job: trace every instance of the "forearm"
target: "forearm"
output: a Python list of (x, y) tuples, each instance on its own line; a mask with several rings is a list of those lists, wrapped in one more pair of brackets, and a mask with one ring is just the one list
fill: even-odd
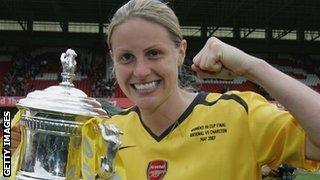
[(314, 144), (320, 148), (320, 94), (298, 81), (285, 74), (274, 68), (270, 65), (264, 61), (253, 57), (250, 58), (254, 58), (253, 65), (248, 71), (246, 77), (251, 80), (263, 87), (266, 91), (280, 103), (296, 118), (300, 125), (304, 128), (310, 139)]

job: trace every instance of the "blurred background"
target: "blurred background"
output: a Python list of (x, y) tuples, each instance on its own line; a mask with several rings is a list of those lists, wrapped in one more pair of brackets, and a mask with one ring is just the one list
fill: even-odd
[[(60, 55), (70, 47), (77, 52), (77, 73), (74, 85), (83, 91), (89, 96), (98, 98), (102, 101), (110, 101), (113, 105), (123, 108), (129, 108), (132, 104), (121, 91), (112, 72), (112, 64), (105, 41), (109, 21), (117, 9), (127, 1), (121, 0), (0, 0), (0, 110), (9, 110), (13, 113), (17, 111), (14, 104), (33, 90), (40, 90), (59, 83), (61, 70)], [(255, 56), (262, 58), (277, 68), (302, 82), (320, 93), (320, 0), (222, 0), (167, 0), (168, 4), (176, 13), (180, 21), (185, 38), (188, 42), (187, 56), (184, 64), (180, 70), (180, 83), (188, 89), (222, 93), (229, 90), (248, 91), (255, 91), (281, 107), (264, 89), (242, 77), (238, 77), (233, 80), (205, 79), (201, 80), (196, 78), (190, 67), (193, 58), (202, 47), (209, 37), (214, 36)], [(296, 179), (320, 179), (320, 172), (310, 173), (301, 170)]]

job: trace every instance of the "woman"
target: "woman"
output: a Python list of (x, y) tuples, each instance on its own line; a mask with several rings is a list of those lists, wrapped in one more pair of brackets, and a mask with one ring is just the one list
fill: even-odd
[(124, 169), (125, 176), (130, 179), (260, 179), (260, 166), (266, 164), (273, 168), (284, 162), (288, 163), (296, 167), (315, 168), (320, 158), (320, 95), (304, 85), (277, 70), (261, 59), (249, 55), (236, 48), (226, 44), (213, 37), (209, 38), (204, 47), (194, 58), (192, 68), (201, 77), (212, 77), (229, 78), (236, 74), (247, 78), (263, 87), (275, 98), (288, 109), (290, 113), (278, 110), (261, 96), (252, 92), (230, 92), (223, 94), (211, 93), (207, 94), (186, 92), (178, 86), (178, 69), (183, 63), (187, 46), (187, 42), (183, 39), (177, 18), (171, 9), (161, 2), (153, 0), (131, 0), (117, 11), (111, 21), (108, 31), (108, 37), (107, 41), (114, 64), (115, 73), (119, 84), (122, 90), (136, 105), (132, 108), (115, 116), (107, 123), (113, 123), (120, 127), (124, 134), (119, 137), (123, 144), (118, 153), (118, 170)]

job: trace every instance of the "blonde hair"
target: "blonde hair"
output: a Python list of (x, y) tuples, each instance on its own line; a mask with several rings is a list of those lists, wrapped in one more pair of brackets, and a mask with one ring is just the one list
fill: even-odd
[(180, 27), (178, 19), (173, 11), (165, 4), (157, 0), (130, 0), (130, 1), (118, 9), (111, 20), (108, 30), (107, 43), (111, 50), (111, 40), (112, 34), (115, 28), (119, 25), (123, 23), (131, 18), (141, 18), (145, 20), (159, 24), (167, 29), (170, 35), (172, 40), (175, 44), (178, 47), (183, 39), (182, 33)]

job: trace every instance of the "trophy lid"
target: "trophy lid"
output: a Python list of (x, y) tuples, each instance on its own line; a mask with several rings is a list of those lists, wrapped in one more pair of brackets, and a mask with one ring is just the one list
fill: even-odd
[[(74, 78), (75, 74), (74, 75), (76, 64), (75, 57), (78, 55), (72, 49), (68, 49), (65, 54), (63, 52), (60, 59), (63, 67), (62, 78), (62, 82), (58, 85), (49, 87), (43, 90), (37, 90), (32, 92), (27, 95), (27, 97), (20, 100), (17, 105), (18, 107), (35, 109), (36, 110), (41, 110), (78, 115), (89, 116), (96, 116), (101, 115), (97, 112), (106, 112), (98, 105), (101, 104), (93, 98), (88, 97), (84, 92), (74, 87), (72, 82)], [(91, 101), (91, 104), (87, 103)]]

